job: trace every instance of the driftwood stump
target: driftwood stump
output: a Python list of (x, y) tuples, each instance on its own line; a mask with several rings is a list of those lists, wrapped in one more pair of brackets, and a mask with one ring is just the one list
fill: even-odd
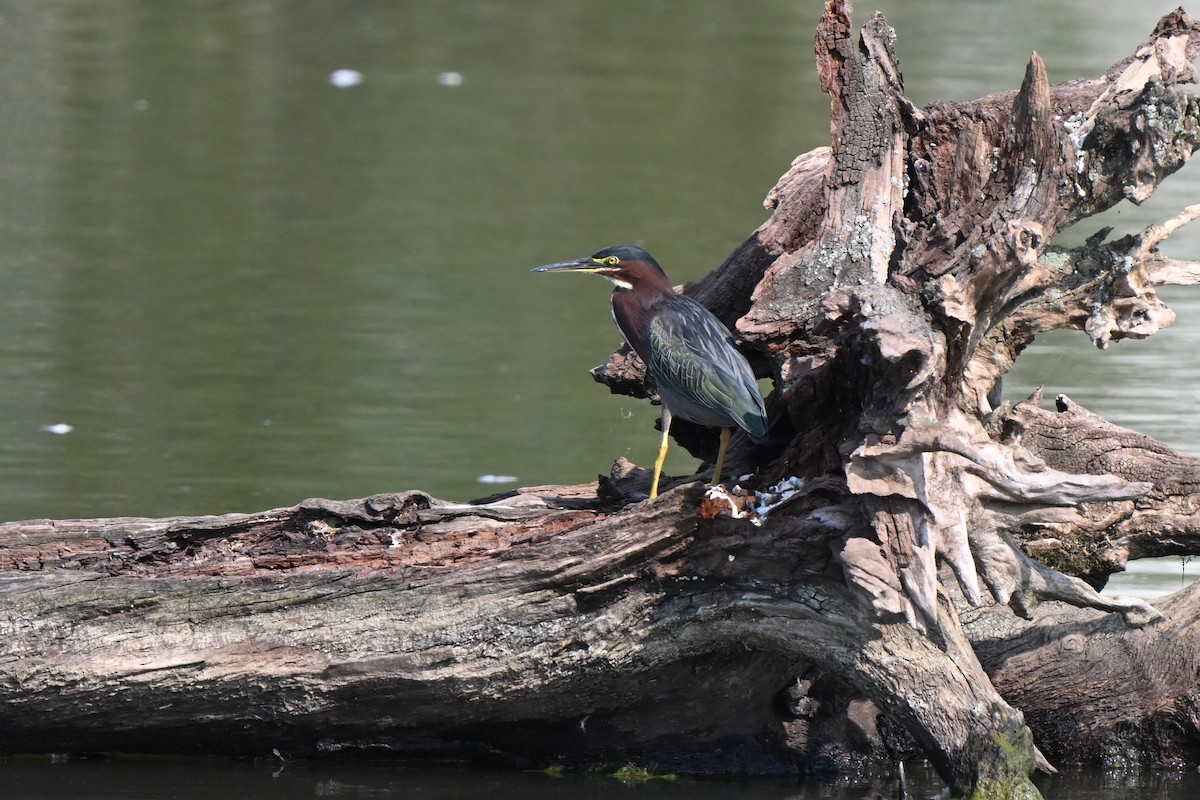
[[(1200, 264), (1163, 258), (1157, 246), (1200, 208), (1120, 240), (1101, 230), (1076, 249), (1051, 244), (1058, 230), (1127, 199), (1139, 203), (1187, 160), (1200, 137), (1200, 106), (1184, 86), (1195, 81), (1200, 26), (1180, 9), (1164, 18), (1143, 45), (1100, 78), (1051, 86), (1036, 53), (1018, 91), (918, 109), (905, 96), (890, 27), (878, 13), (855, 36), (848, 3), (829, 0), (816, 36), (819, 76), (832, 101), (832, 146), (801, 155), (767, 198), (774, 215), (706, 279), (686, 289), (736, 329), (760, 375), (773, 379), (770, 442), (736, 441), (732, 459), (750, 473), (736, 490), (705, 490), (699, 475), (680, 480), (655, 502), (642, 501), (647, 472), (621, 461), (594, 486), (532, 488), (470, 504), (445, 503), (416, 491), (347, 502), (320, 500), (254, 515), (156, 520), (37, 521), (0, 525), (1, 750), (364, 753), (481, 760), (525, 766), (635, 764), (699, 773), (796, 771), (924, 754), (958, 795), (1037, 797), (1029, 774), (1054, 762), (1093, 762), (1135, 751), (1152, 764), (1197, 767), (1200, 589), (1185, 590), (1153, 606), (1096, 592), (1132, 556), (1198, 552), (1198, 461), (1098, 417), (1061, 396), (1052, 411), (1036, 396), (1014, 406), (999, 402), (999, 381), (1038, 332), (1082, 328), (1097, 346), (1150, 335), (1173, 320), (1154, 286), (1200, 281)], [(653, 396), (637, 358), (622, 350), (594, 373), (616, 392)], [(701, 457), (713, 449), (714, 433), (681, 424), (672, 433)]]

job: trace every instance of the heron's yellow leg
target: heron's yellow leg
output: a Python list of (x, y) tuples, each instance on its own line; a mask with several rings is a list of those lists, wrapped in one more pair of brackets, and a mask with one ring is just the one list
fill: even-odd
[(731, 439), (732, 431), (730, 428), (722, 428), (720, 439), (720, 444), (717, 458), (712, 481), (713, 486), (719, 485), (723, 467), (729, 444)]
[(658, 494), (658, 489), (663, 466), (668, 449), (668, 435), (672, 417), (665, 404), (662, 408), (661, 419), (662, 436), (659, 451), (655, 464), (651, 489), (650, 494), (650, 499), (655, 499)]

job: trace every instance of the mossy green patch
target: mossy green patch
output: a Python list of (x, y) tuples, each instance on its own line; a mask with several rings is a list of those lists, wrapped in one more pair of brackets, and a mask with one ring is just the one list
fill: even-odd
[(627, 764), (612, 772), (610, 776), (625, 783), (641, 783), (656, 780), (676, 781), (678, 777), (672, 773), (656, 773), (644, 768), (638, 767), (631, 764)]

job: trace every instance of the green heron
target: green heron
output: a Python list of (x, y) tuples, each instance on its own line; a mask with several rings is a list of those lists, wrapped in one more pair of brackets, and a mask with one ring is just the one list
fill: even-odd
[(741, 427), (756, 443), (766, 440), (767, 422), (763, 400), (748, 362), (737, 349), (730, 331), (705, 307), (692, 298), (676, 293), (658, 262), (642, 248), (622, 244), (602, 250), (589, 257), (537, 267), (534, 272), (568, 271), (598, 274), (615, 284), (611, 299), (613, 318), (627, 342), (646, 364), (657, 385), (662, 408), (661, 417), (662, 438), (654, 469), (650, 497), (655, 499), (668, 446), (668, 435), (673, 415), (722, 430), (713, 483), (719, 483), (733, 427)]

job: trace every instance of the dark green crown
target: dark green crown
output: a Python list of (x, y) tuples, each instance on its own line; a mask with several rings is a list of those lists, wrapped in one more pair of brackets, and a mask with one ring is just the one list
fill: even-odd
[(653, 266), (662, 272), (662, 268), (654, 258), (645, 250), (639, 247), (631, 245), (615, 245), (603, 249), (594, 254), (591, 258), (596, 261), (600, 261), (611, 256), (615, 256), (622, 261), (642, 261)]

